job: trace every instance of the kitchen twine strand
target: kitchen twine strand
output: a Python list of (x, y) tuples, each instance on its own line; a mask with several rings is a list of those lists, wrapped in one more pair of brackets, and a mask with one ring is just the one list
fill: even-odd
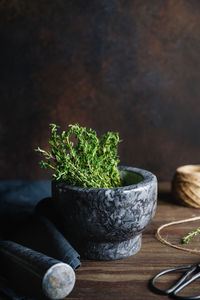
[[(173, 178), (172, 183), (172, 193), (175, 199), (181, 203), (187, 206), (198, 208), (200, 208), (200, 165), (185, 165), (187, 166), (182, 166), (177, 169)], [(185, 248), (172, 243), (167, 240), (161, 236), (161, 230), (169, 226), (193, 221), (200, 220), (200, 216), (197, 217), (176, 221), (165, 224), (161, 226), (157, 229), (156, 236), (158, 240), (165, 244), (178, 249), (192, 253), (200, 254), (200, 250), (194, 249)]]
[(175, 248), (178, 249), (192, 253), (199, 254), (200, 252), (200, 250), (194, 249), (185, 248), (172, 243), (168, 241), (164, 238), (161, 235), (161, 230), (169, 226), (173, 225), (178, 224), (200, 220), (200, 216), (198, 217), (197, 217), (181, 220), (168, 223), (161, 226), (157, 229), (156, 236), (159, 241), (162, 242), (162, 243)]

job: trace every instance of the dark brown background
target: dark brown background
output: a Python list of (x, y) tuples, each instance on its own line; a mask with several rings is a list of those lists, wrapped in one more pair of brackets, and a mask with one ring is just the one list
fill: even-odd
[(48, 123), (54, 122), (64, 127), (68, 124), (78, 122), (82, 125), (96, 129), (99, 134), (111, 130), (120, 132), (120, 136), (123, 141), (120, 146), (121, 164), (145, 168), (155, 173), (160, 180), (170, 180), (175, 168), (181, 164), (198, 163), (200, 155), (200, 88), (200, 0), (194, 0), (86, 0), (9, 0), (0, 0), (0, 35), (1, 39), (0, 56), (0, 66), (1, 70), (0, 91), (1, 106), (0, 115), (0, 179), (27, 179), (48, 178), (49, 174), (38, 166), (39, 156), (32, 149), (38, 146), (46, 147), (49, 135)]

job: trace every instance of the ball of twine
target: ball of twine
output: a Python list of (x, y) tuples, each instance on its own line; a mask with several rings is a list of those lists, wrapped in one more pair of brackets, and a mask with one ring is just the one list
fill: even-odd
[(187, 165), (177, 168), (172, 181), (172, 193), (175, 199), (185, 205), (197, 208), (200, 208), (200, 165)]

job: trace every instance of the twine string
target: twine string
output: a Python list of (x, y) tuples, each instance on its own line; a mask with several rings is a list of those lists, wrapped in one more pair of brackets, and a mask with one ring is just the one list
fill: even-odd
[(195, 217), (187, 219), (176, 221), (171, 222), (160, 226), (157, 230), (156, 235), (157, 239), (164, 244), (165, 244), (174, 248), (182, 250), (188, 252), (196, 254), (199, 254), (200, 252), (200, 250), (194, 249), (185, 248), (172, 243), (168, 241), (160, 235), (162, 230), (163, 229), (172, 225), (180, 224), (183, 223), (190, 222), (198, 220), (200, 220), (200, 215), (199, 217)]

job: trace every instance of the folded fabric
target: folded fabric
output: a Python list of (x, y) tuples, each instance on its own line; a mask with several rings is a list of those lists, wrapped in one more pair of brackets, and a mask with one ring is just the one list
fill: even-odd
[(7, 232), (5, 238), (11, 240), (24, 246), (47, 255), (70, 265), (73, 269), (77, 269), (80, 265), (80, 256), (56, 227), (53, 222), (48, 219), (47, 217), (33, 214), (34, 215), (29, 216), (29, 219), (17, 224), (14, 228), (10, 228)]
[(19, 221), (19, 223), (22, 219), (26, 219), (29, 215), (33, 213), (36, 206), (38, 202), (42, 199), (46, 197), (51, 197), (51, 181), (49, 180), (24, 181), (16, 180), (4, 181), (6, 180), (1, 180), (0, 183), (0, 223), (3, 227), (7, 226), (11, 223)]

